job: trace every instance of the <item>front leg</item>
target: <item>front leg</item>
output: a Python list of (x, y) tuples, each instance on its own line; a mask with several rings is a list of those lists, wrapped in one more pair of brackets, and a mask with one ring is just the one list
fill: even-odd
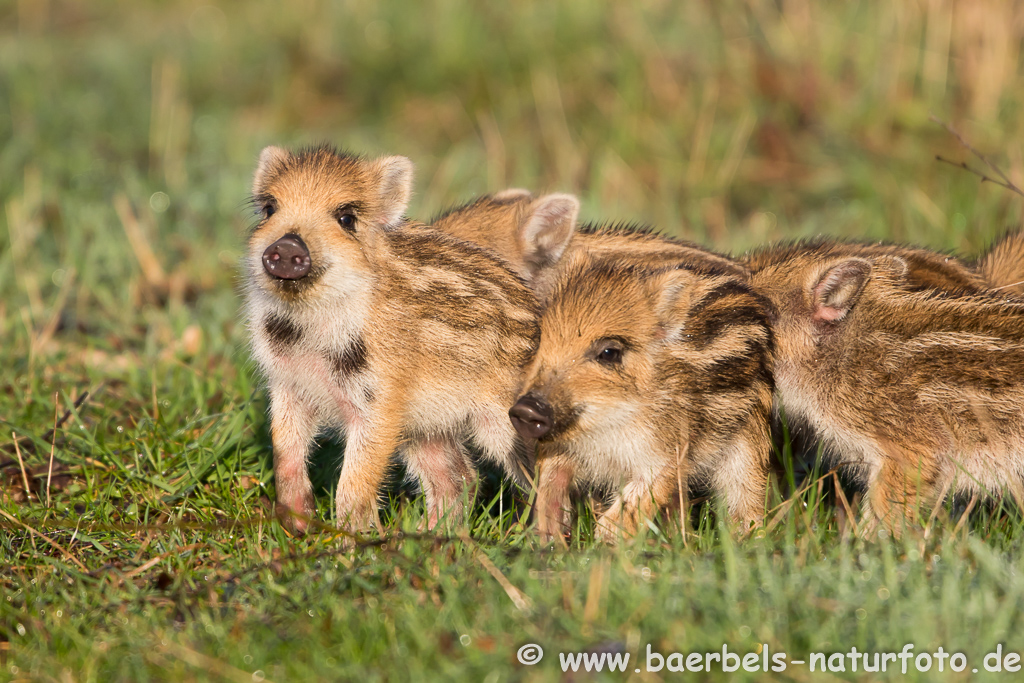
[(277, 515), (285, 527), (296, 533), (304, 533), (316, 511), (312, 486), (308, 472), (308, 457), (318, 425), (314, 411), (289, 387), (282, 383), (270, 385), (271, 432), (273, 447), (275, 481), (277, 502), (276, 509)]
[(732, 443), (723, 450), (723, 458), (716, 464), (712, 479), (712, 487), (724, 499), (731, 520), (745, 532), (764, 523), (769, 458), (771, 443), (766, 424), (758, 422), (751, 425)]
[(344, 459), (336, 493), (336, 522), (339, 528), (355, 532), (367, 531), (380, 525), (378, 510), (379, 494), (392, 456), (398, 447), (401, 430), (402, 411), (400, 402), (393, 400), (388, 401), (382, 397), (380, 404), (392, 408), (387, 414), (356, 415), (348, 423)]
[[(616, 497), (610, 507), (597, 520), (595, 534), (597, 538), (606, 542), (614, 542), (621, 536), (630, 537), (635, 536), (646, 520), (653, 519), (661, 509), (671, 504), (677, 497), (679, 469), (675, 463), (668, 463), (650, 479), (641, 479), (630, 481)], [(682, 481), (685, 486), (685, 466)]]
[(539, 534), (543, 543), (550, 543), (553, 539), (565, 546), (571, 523), (571, 505), (570, 496), (576, 472), (576, 466), (570, 457), (563, 455), (552, 455), (546, 452), (549, 447), (538, 443), (537, 462), (535, 512)]

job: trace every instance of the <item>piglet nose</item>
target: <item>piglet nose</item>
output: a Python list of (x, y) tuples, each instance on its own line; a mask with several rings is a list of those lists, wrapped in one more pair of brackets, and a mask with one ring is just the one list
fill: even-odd
[(536, 394), (528, 393), (520, 398), (509, 411), (509, 416), (514, 427), (521, 436), (528, 439), (539, 439), (551, 430), (553, 413), (550, 405)]
[(262, 259), (265, 270), (272, 277), (289, 280), (296, 280), (305, 277), (309, 272), (311, 265), (311, 259), (308, 249), (300, 237), (294, 234), (287, 234), (272, 244), (264, 251)]

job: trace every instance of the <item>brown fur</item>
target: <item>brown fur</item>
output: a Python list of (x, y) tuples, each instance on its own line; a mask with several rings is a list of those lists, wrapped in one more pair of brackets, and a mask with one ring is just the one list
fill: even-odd
[(506, 260), (527, 280), (557, 262), (574, 230), (579, 210), (579, 201), (571, 195), (553, 194), (535, 198), (527, 190), (508, 189), (493, 195), (488, 195), (446, 212), (432, 221), (434, 228), (492, 250)]
[[(571, 490), (598, 484), (618, 489), (611, 506), (600, 518), (599, 533), (605, 537), (635, 532), (640, 521), (677, 498), (691, 480), (704, 479), (723, 495), (734, 518), (746, 522), (761, 521), (763, 510), (772, 386), (770, 367), (772, 346), (765, 301), (754, 295), (744, 283), (746, 271), (730, 259), (688, 243), (671, 240), (641, 229), (617, 226), (584, 226), (574, 233), (562, 223), (539, 245), (524, 228), (533, 212), (556, 194), (538, 199), (519, 189), (476, 200), (445, 215), (435, 226), (496, 250), (503, 258), (520, 267), (544, 302), (541, 346), (527, 381), (527, 392), (553, 406), (556, 427), (538, 443), (535, 511), (540, 534), (546, 539), (562, 538), (568, 528)], [(596, 344), (611, 339), (624, 344), (622, 365), (614, 369), (595, 360)], [(526, 266), (523, 252), (531, 253), (534, 265)]]
[(810, 426), (839, 463), (851, 467), (868, 489), (864, 511), (865, 531), (880, 521), (896, 532), (906, 517), (911, 519), (949, 493), (1009, 490), (1020, 501), (1024, 468), (1024, 382), (1024, 303), (990, 294), (983, 287), (952, 286), (964, 273), (932, 268), (938, 258), (920, 250), (874, 252), (814, 243), (766, 251), (748, 258), (752, 285), (774, 303), (779, 315), (774, 324), (778, 351), (775, 371), (779, 397), (787, 415)]
[[(399, 156), (370, 161), (318, 147), (296, 154), (272, 147), (263, 151), (254, 179), (253, 200), (264, 216), (251, 234), (245, 265), (247, 311), (254, 355), (268, 381), (279, 510), (300, 531), (315, 511), (306, 461), (317, 432), (324, 427), (344, 429), (348, 440), (335, 500), (338, 524), (357, 531), (378, 523), (377, 499), (391, 457), (398, 450), (426, 494), (431, 527), (446, 512), (458, 516), (457, 504), (475, 476), (462, 444), (469, 437), (486, 455), (517, 475), (522, 446), (506, 416), (538, 338), (536, 302), (522, 280), (504, 262), (477, 246), (402, 219), (411, 188), (411, 162)], [(308, 277), (292, 281), (275, 280), (265, 273), (260, 260), (265, 249), (285, 234), (298, 234), (308, 247), (313, 264)], [(353, 213), (357, 221), (351, 231), (338, 224), (341, 212)]]
[[(551, 405), (554, 427), (538, 441), (537, 521), (544, 537), (560, 537), (568, 523), (568, 493), (576, 486), (602, 485), (616, 490), (611, 507), (598, 520), (598, 533), (605, 538), (634, 533), (643, 519), (675, 500), (691, 481), (703, 480), (722, 496), (732, 517), (745, 524), (762, 520), (770, 444), (769, 425), (773, 386), (771, 370), (773, 345), (767, 301), (754, 294), (742, 279), (720, 270), (702, 257), (676, 257), (671, 264), (642, 237), (639, 252), (573, 249), (556, 269), (541, 320), (541, 343), (524, 385), (524, 395)], [(610, 346), (621, 350), (621, 363), (602, 362), (602, 351)]]
[(915, 247), (883, 243), (865, 243), (849, 242), (827, 238), (820, 238), (812, 240), (776, 245), (756, 251), (741, 258), (739, 262), (752, 271), (757, 271), (795, 259), (815, 258), (822, 259), (849, 257), (862, 257), (866, 258), (885, 257), (900, 258), (906, 265), (906, 286), (923, 291), (936, 289), (952, 293), (957, 292), (977, 293), (988, 289), (989, 285), (984, 276), (959, 258), (951, 255)]

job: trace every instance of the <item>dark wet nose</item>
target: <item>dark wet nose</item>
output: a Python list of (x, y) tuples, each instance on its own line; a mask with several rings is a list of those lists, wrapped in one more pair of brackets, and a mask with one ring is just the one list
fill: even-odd
[(311, 259), (307, 247), (299, 236), (292, 234), (287, 234), (269, 246), (265, 251), (262, 258), (264, 267), (267, 273), (273, 277), (289, 280), (301, 279), (307, 275), (311, 266)]
[(532, 439), (540, 438), (550, 431), (552, 424), (552, 410), (549, 404), (535, 394), (526, 394), (520, 398), (514, 406), (508, 411), (512, 424), (519, 434), (525, 438)]

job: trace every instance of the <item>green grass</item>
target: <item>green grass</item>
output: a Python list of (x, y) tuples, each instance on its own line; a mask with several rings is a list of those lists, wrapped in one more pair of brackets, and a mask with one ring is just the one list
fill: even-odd
[[(354, 548), (328, 526), (302, 539), (289, 538), (269, 515), (273, 489), (266, 407), (239, 322), (236, 265), (250, 219), (244, 208), (250, 174), (261, 146), (329, 140), (361, 153), (405, 153), (417, 164), (418, 188), (410, 214), (425, 219), (448, 204), (511, 185), (579, 193), (587, 220), (641, 220), (723, 250), (740, 251), (766, 241), (821, 233), (913, 242), (972, 255), (1021, 217), (1022, 199), (933, 158), (970, 158), (928, 113), (950, 121), (1021, 184), (1024, 173), (1024, 71), (1020, 62), (1020, 6), (1009, 3), (920, 4), (785, 2), (685, 3), (479, 3), (315, 2), (146, 3), (56, 1), (0, 4), (0, 530), (0, 680), (559, 680), (558, 653), (585, 650), (632, 653), (629, 673), (604, 674), (608, 680), (662, 680), (687, 674), (632, 672), (649, 645), (657, 652), (753, 651), (759, 642), (799, 660), (816, 651), (963, 651), (970, 662), (964, 674), (909, 672), (907, 680), (963, 680), (995, 646), (1023, 652), (1021, 516), (994, 503), (963, 516), (962, 503), (949, 503), (931, 525), (894, 540), (856, 541), (829, 474), (813, 470), (793, 499), (773, 494), (768, 529), (742, 541), (720, 528), (709, 505), (696, 509), (685, 544), (675, 519), (661, 519), (645, 538), (610, 550), (591, 541), (587, 509), (570, 550), (545, 549), (521, 518), (529, 503), (496, 488), (465, 528), (422, 535), (422, 502), (400, 491), (387, 511), (387, 533)], [(321, 517), (328, 522), (339, 447), (328, 443), (315, 464)], [(547, 656), (533, 668), (516, 663), (524, 643), (539, 643)], [(793, 665), (777, 678), (805, 681), (827, 677)], [(872, 681), (876, 675), (846, 670), (839, 678)]]

